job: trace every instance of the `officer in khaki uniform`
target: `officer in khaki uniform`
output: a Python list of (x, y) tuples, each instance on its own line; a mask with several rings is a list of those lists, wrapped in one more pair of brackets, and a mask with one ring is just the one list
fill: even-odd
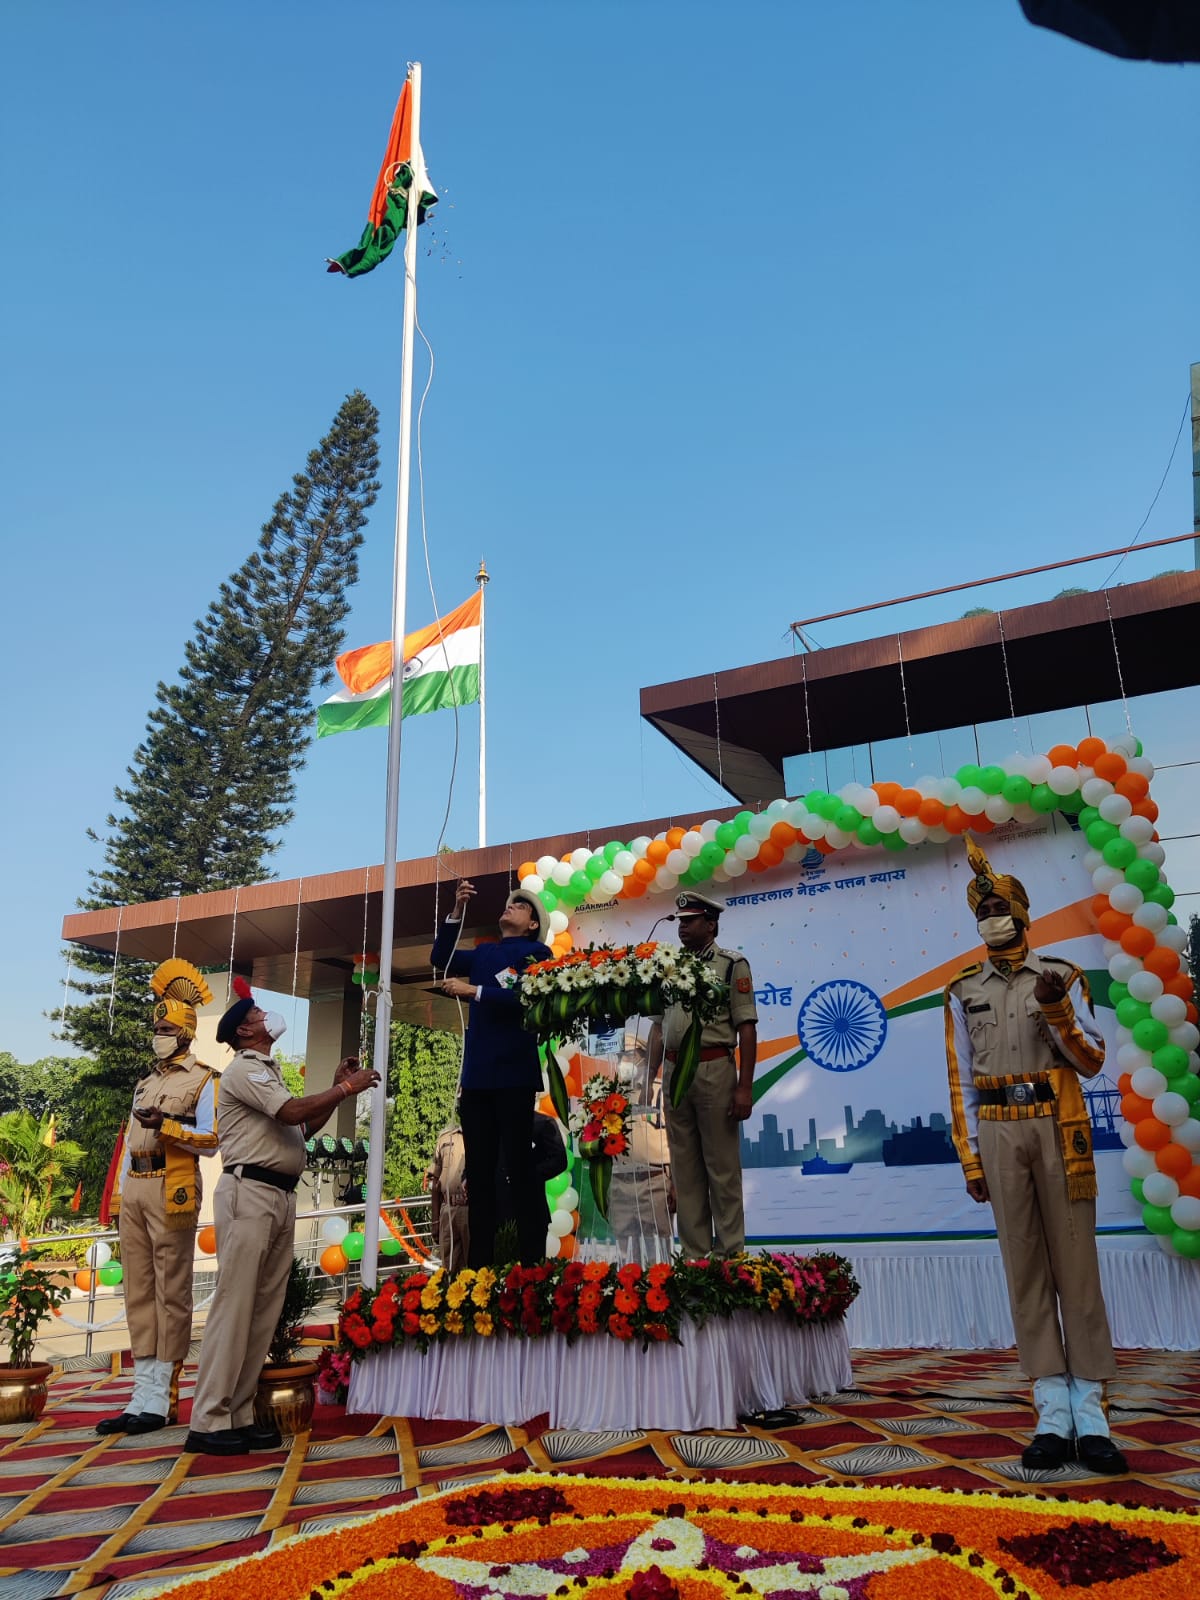
[(750, 1115), (757, 1040), (757, 1017), (751, 971), (744, 956), (715, 945), (722, 902), (691, 890), (676, 897), (680, 944), (712, 965), (719, 979), (728, 986), (728, 1005), (703, 1027), (699, 1068), (684, 1100), (677, 1109), (669, 1101), (675, 1054), (689, 1027), (690, 1015), (680, 1006), (671, 1006), (651, 1034), (650, 1065), (656, 1071), (660, 1052), (664, 1059), (665, 1116), (682, 1252), (687, 1259), (735, 1255), (744, 1249), (745, 1241), (739, 1125)]
[(290, 1095), (270, 1051), (280, 1030), (270, 1031), (268, 1014), (256, 1006), (247, 984), (240, 978), (233, 980), (238, 998), (218, 1023), (217, 1040), (238, 1050), (222, 1076), (219, 1144), (224, 1170), (214, 1193), (214, 1221), (217, 1237), (218, 1279), (203, 1338), (186, 1451), (235, 1456), (249, 1450), (279, 1448), (279, 1431), (254, 1424), (253, 1397), (283, 1302), (294, 1251), (295, 1191), (306, 1162), (305, 1142), (345, 1099), (379, 1082), (376, 1072), (357, 1069), (357, 1057), (341, 1061), (330, 1089), (298, 1099)]
[(441, 1263), (449, 1272), (456, 1273), (467, 1265), (469, 1236), (467, 1196), (465, 1182), (465, 1146), (461, 1126), (456, 1124), (440, 1133), (423, 1185), (431, 1194), (431, 1218)]
[(176, 1418), (179, 1374), (190, 1345), (192, 1329), (194, 1240), (201, 1195), (199, 1155), (216, 1150), (216, 1075), (190, 1052), (197, 1024), (195, 1007), (212, 1001), (206, 980), (191, 963), (173, 958), (157, 967), (150, 981), (155, 995), (153, 1045), (157, 1065), (136, 1087), (111, 1209), (118, 1214), (126, 1317), (134, 1366), (134, 1387), (128, 1406), (120, 1415), (101, 1420), (96, 1432), (138, 1434), (161, 1429)]
[(989, 957), (962, 970), (946, 988), (945, 1022), (953, 1137), (972, 1199), (992, 1204), (1021, 1365), (1033, 1382), (1038, 1431), (1021, 1458), (1028, 1470), (1053, 1470), (1075, 1455), (1085, 1465), (1104, 1473), (1126, 1472), (1126, 1461), (1111, 1441), (1104, 1405), (1104, 1382), (1117, 1372), (1100, 1282), (1095, 1236), (1096, 1182), (1089, 1117), (1079, 1080), (1097, 1075), (1104, 1061), (1104, 1047), (1083, 973), (1067, 959), (1040, 956), (1028, 947), (1029, 904), (1024, 886), (1012, 876), (994, 873), (983, 851), (968, 837), (966, 850), (974, 875), (966, 893)]

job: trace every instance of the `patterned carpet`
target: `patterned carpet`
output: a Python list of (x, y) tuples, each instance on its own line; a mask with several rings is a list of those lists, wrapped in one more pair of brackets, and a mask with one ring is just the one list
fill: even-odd
[[(180, 1456), (185, 1426), (138, 1438), (95, 1436), (95, 1421), (120, 1409), (131, 1389), (129, 1373), (75, 1367), (54, 1379), (47, 1415), (31, 1429), (0, 1428), (0, 1600), (44, 1600), (60, 1595), (123, 1600), (158, 1575), (175, 1577), (280, 1542), (302, 1525), (311, 1531), (444, 1485), (529, 1469), (625, 1477), (715, 1478), (757, 1483), (835, 1484), (847, 1481), (957, 1488), (1034, 1487), (1040, 1491), (1185, 1510), (1200, 1504), (1200, 1356), (1139, 1352), (1123, 1354), (1110, 1398), (1113, 1431), (1132, 1466), (1128, 1479), (1098, 1479), (1074, 1464), (1050, 1474), (1025, 1474), (1017, 1457), (1032, 1428), (1026, 1385), (1006, 1352), (856, 1352), (855, 1389), (804, 1407), (795, 1427), (696, 1434), (625, 1430), (594, 1434), (548, 1429), (542, 1417), (521, 1428), (347, 1417), (340, 1408), (321, 1408), (310, 1434), (285, 1441), (282, 1450), (229, 1460)], [(184, 1378), (185, 1419), (192, 1372)]]

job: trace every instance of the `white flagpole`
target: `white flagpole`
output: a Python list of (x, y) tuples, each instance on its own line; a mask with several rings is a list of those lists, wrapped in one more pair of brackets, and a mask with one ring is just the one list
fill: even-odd
[(482, 557), (476, 577), (480, 593), (480, 667), (479, 690), (479, 794), (478, 817), (478, 846), (482, 849), (486, 844), (486, 700), (485, 627), (484, 623), (485, 603), (485, 589), (490, 577)]
[(412, 169), (405, 234), (403, 328), (392, 619), (393, 664), (387, 758), (386, 810), (381, 922), (379, 986), (372, 1064), (381, 1081), (372, 1091), (361, 1278), (365, 1286), (373, 1288), (377, 1280), (392, 999), (391, 993), (398, 830), (408, 533), (411, 469), (411, 436), (414, 344), (416, 313), (416, 263), (419, 201), (424, 177), (420, 146), (421, 64), (412, 62), (408, 71), (411, 89)]

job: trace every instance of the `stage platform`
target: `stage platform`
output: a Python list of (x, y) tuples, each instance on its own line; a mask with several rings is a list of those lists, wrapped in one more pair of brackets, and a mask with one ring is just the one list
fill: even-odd
[(594, 1431), (640, 1428), (690, 1430), (735, 1428), (739, 1416), (832, 1395), (852, 1382), (846, 1323), (798, 1324), (774, 1316), (743, 1312), (696, 1327), (684, 1319), (678, 1344), (639, 1345), (601, 1336), (582, 1337), (570, 1346), (563, 1337), (473, 1339), (436, 1345), (425, 1354), (404, 1346), (373, 1354), (353, 1367), (348, 1409), (353, 1414), (447, 1419), (461, 1416), (466, 1395), (473, 1415), (499, 1425), (518, 1423), (533, 1415), (548, 1414), (550, 1427)]

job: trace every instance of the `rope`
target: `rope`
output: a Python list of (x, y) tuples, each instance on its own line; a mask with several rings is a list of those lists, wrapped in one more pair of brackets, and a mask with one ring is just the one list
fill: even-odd
[(904, 660), (903, 655), (901, 634), (897, 634), (896, 638), (906, 736), (910, 762), (910, 770), (915, 769), (915, 758), (913, 750)]
[(236, 928), (240, 887), (235, 887), (235, 895), (231, 927), (231, 938), (227, 976), (226, 1004), (227, 1008), (232, 1002), (233, 965), (236, 936)]
[(114, 1022), (115, 992), (123, 913), (123, 905), (118, 910), (118, 920), (114, 947), (112, 976), (108, 1006), (108, 1031), (110, 1038), (113, 1032)]
[(1015, 706), (1012, 689), (1003, 619), (1002, 610), (997, 615), (1007, 696), (1015, 743), (1019, 749), (1021, 738), (1020, 731), (1015, 711)]
[(718, 773), (718, 782), (721, 788), (725, 788), (723, 773), (723, 758), (720, 721), (718, 683), (716, 671), (712, 674), (713, 690), (715, 730)]
[(303, 881), (302, 875), (298, 880), (292, 985), (293, 1015), (291, 1021), (293, 1036), (295, 1036), (298, 1008), (298, 968), (300, 947), (301, 908)]
[(1106, 609), (1112, 642), (1119, 689), (1125, 718), (1127, 732), (1132, 733), (1132, 725), (1124, 681), (1123, 674), (1114, 621), (1111, 610), (1109, 591), (1105, 588), (1104, 593)]
[(181, 898), (181, 894), (178, 890), (175, 897), (175, 913), (173, 929), (172, 948), (172, 959), (176, 957), (178, 932), (179, 926)]
[(802, 655), (801, 659), (807, 751), (809, 757), (810, 777), (810, 783), (816, 784), (814, 757), (812, 741), (809, 699), (806, 665), (807, 657)]

